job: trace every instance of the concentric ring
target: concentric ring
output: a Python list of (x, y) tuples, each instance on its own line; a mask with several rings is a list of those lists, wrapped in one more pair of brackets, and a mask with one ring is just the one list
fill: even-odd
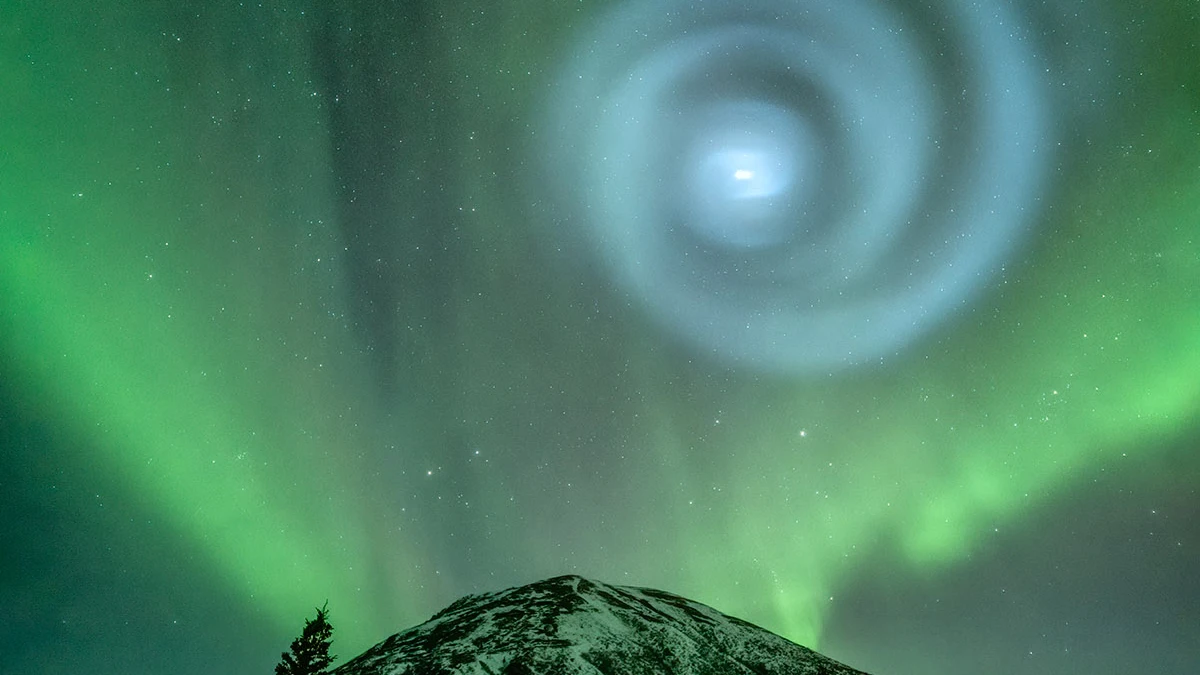
[(794, 373), (826, 372), (891, 356), (942, 322), (987, 284), (1030, 226), (1048, 171), (1050, 122), (1036, 52), (1008, 6), (950, 2), (904, 5), (871, 0), (787, 0), (695, 2), (645, 1), (623, 5), (577, 39), (547, 105), (547, 118), (538, 130), (556, 204), (569, 226), (581, 226), (618, 285), (636, 296), (651, 316), (700, 350), (743, 365)]

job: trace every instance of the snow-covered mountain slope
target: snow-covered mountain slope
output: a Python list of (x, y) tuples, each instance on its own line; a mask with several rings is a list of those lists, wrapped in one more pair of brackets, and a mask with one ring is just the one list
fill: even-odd
[(714, 675), (866, 675), (759, 627), (684, 598), (656, 590), (602, 584), (576, 576), (564, 576), (500, 592), (468, 596), (458, 600), (425, 623), (391, 637), (333, 671), (335, 675)]

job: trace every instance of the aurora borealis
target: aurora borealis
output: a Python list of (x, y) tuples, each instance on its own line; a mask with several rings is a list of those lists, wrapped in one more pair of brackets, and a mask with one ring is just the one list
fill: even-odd
[[(341, 660), (468, 594), (572, 572), (617, 584), (653, 586), (711, 604), (871, 673), (1192, 673), (1200, 656), (1200, 453), (1200, 8), (1182, 0), (1136, 9), (1117, 2), (985, 3), (969, 11), (949, 3), (853, 2), (855, 10), (829, 14), (831, 3), (770, 0), (730, 21), (726, 2), (447, 2), (239, 3), (220, 0), (171, 9), (132, 3), (15, 2), (0, 10), (0, 522), (0, 598), (11, 617), (0, 631), (3, 667), (18, 673), (267, 672), (311, 608), (328, 598)], [(741, 54), (720, 86), (699, 83), (722, 48)], [(638, 126), (662, 110), (638, 105), (664, 95), (681, 121)], [(813, 214), (819, 246), (795, 232), (791, 213)], [(760, 188), (794, 201), (747, 203), (738, 196)]]

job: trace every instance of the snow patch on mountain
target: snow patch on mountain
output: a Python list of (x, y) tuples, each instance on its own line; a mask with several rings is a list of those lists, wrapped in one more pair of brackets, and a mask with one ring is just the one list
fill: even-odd
[(513, 589), (463, 597), (424, 623), (387, 639), (335, 670), (334, 675), (625, 675), (639, 674), (674, 675), (866, 675), (756, 626), (679, 596), (652, 589), (607, 585), (576, 576), (563, 576)]

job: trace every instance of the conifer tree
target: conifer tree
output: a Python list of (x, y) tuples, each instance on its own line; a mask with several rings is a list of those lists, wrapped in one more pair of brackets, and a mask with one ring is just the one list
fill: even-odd
[(327, 668), (336, 657), (329, 655), (332, 638), (332, 627), (328, 620), (327, 601), (324, 606), (316, 610), (317, 614), (314, 619), (306, 620), (302, 635), (291, 642), (290, 653), (284, 652), (281, 656), (282, 660), (275, 668), (275, 675), (321, 675), (327, 673)]

